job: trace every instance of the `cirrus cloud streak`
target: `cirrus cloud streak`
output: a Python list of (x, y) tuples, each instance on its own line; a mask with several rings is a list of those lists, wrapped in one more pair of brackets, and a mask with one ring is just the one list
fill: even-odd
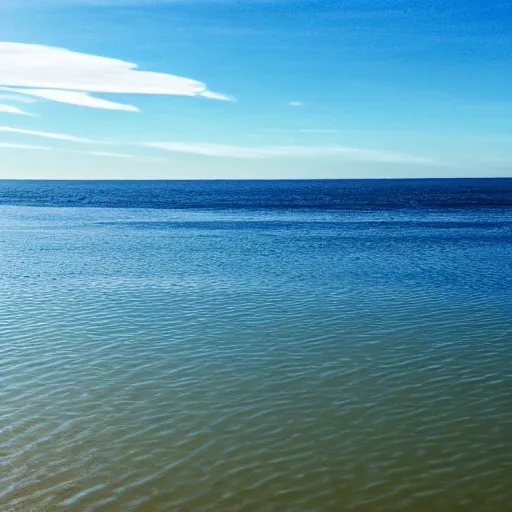
[(136, 112), (139, 111), (137, 107), (130, 105), (118, 103), (107, 100), (96, 98), (91, 96), (87, 93), (83, 92), (61, 90), (57, 89), (27, 89), (9, 88), (5, 87), (0, 89), (18, 93), (52, 100), (58, 102), (93, 108), (112, 110), (120, 110)]
[(12, 106), (8, 105), (0, 104), (0, 113), (4, 113), (20, 115), (31, 116), (33, 115), (22, 110), (17, 107)]
[[(428, 158), (394, 151), (359, 148), (337, 145), (310, 146), (302, 145), (264, 146), (254, 147), (213, 143), (173, 141), (162, 142), (140, 141), (136, 146), (171, 152), (185, 153), (209, 157), (248, 159), (269, 159), (273, 158), (302, 159), (326, 159), (345, 161), (440, 166), (450, 165), (446, 162), (442, 162)], [(124, 146), (134, 146), (132, 142), (126, 141), (96, 140), (72, 135), (15, 128), (7, 126), (0, 126), (0, 132), (51, 139), (73, 143), (77, 143)], [(91, 150), (86, 153), (101, 156), (108, 156), (124, 158), (142, 158), (158, 160), (160, 157), (144, 157), (127, 153), (109, 152), (98, 150)]]
[[(22, 129), (5, 126), (0, 126), (0, 132), (12, 133), (17, 134), (40, 137), (50, 139), (72, 142), (85, 143), (90, 144), (99, 142), (91, 139), (80, 137), (64, 134), (59, 134), (55, 133), (32, 130)], [(102, 143), (108, 143), (106, 142), (100, 142)]]
[(324, 157), (355, 161), (426, 165), (437, 165), (436, 161), (426, 158), (397, 152), (347, 147), (338, 145), (322, 146), (283, 146), (249, 147), (223, 144), (179, 142), (142, 142), (142, 146), (175, 152), (189, 153), (206, 156), (250, 159), (279, 158), (320, 158)]
[(137, 111), (136, 106), (120, 104), (92, 97), (88, 93), (133, 94), (198, 96), (218, 100), (234, 100), (230, 96), (208, 90), (205, 84), (196, 80), (164, 73), (139, 70), (136, 64), (118, 59), (76, 52), (66, 49), (41, 45), (12, 42), (0, 42), (0, 85), (17, 88), (14, 92), (31, 95), (62, 102), (96, 108)]
[(35, 145), (24, 144), (12, 143), (0, 142), (0, 148), (11, 149), (37, 150), (49, 150), (53, 149), (51, 147)]

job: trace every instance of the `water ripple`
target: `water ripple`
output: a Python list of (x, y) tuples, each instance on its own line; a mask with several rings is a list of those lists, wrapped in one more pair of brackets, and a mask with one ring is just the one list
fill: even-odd
[[(503, 220), (484, 230), (469, 217), (437, 228), (405, 219), (403, 224), (332, 221), (332, 215), (287, 213), (287, 222), (270, 226), (260, 217), (258, 226), (239, 225), (218, 237), (216, 221), (231, 214), (191, 213), (191, 224), (177, 228), (161, 219), (171, 213), (87, 211), (77, 218), (73, 210), (61, 210), (57, 217), (49, 210), (3, 209), (0, 291), (0, 452), (3, 464), (0, 509), (8, 511), (248, 511), (469, 511), (504, 512), (510, 507), (512, 467), (512, 363), (511, 226)], [(147, 226), (151, 219), (165, 224)]]

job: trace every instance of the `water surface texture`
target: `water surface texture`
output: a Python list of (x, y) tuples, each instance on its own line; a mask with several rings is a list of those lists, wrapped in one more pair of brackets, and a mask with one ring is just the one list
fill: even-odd
[(451, 180), (273, 182), (0, 182), (0, 511), (178, 511), (183, 512), (510, 511), (512, 497), (512, 180)]

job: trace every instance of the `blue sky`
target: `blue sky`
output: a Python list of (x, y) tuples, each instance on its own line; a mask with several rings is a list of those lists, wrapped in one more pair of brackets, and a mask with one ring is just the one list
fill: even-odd
[(0, 13), (0, 178), (317, 178), (467, 176), (512, 176), (512, 3), (508, 1), (339, 0), (335, 2), (311, 0), (1, 0)]

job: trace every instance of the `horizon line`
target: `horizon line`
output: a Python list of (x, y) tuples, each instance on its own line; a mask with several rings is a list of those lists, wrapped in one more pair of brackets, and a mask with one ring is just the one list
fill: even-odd
[(185, 181), (189, 182), (220, 181), (245, 182), (254, 181), (266, 182), (287, 181), (380, 181), (400, 181), (423, 180), (492, 180), (499, 179), (512, 180), (512, 175), (510, 176), (460, 176), (438, 177), (378, 177), (372, 178), (368, 177), (348, 178), (101, 178), (97, 179), (91, 178), (0, 178), (0, 182), (7, 181), (58, 181), (81, 182), (130, 182), (167, 181)]

